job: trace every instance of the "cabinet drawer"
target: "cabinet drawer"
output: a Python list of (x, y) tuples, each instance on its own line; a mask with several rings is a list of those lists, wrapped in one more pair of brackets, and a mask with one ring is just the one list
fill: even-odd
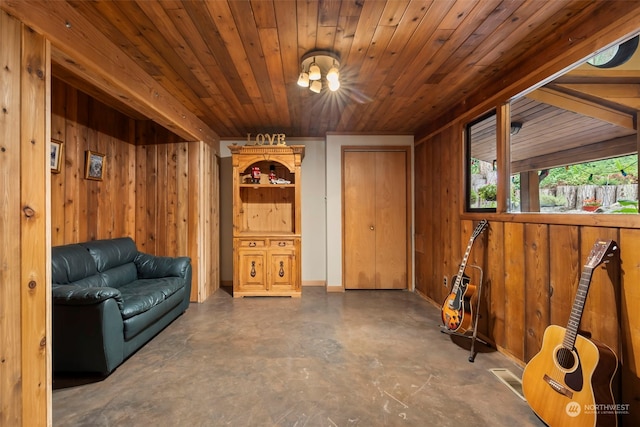
[(252, 239), (250, 240), (239, 240), (239, 244), (238, 242), (239, 247), (244, 248), (254, 248), (252, 247), (262, 248), (266, 246), (266, 244), (265, 240), (261, 239)]
[(270, 247), (275, 248), (294, 248), (294, 240), (292, 239), (271, 239), (270, 242)]

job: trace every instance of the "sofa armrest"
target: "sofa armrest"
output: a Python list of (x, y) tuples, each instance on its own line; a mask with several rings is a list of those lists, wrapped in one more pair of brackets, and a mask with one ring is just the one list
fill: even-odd
[(190, 272), (190, 265), (191, 261), (189, 257), (170, 257), (156, 256), (143, 253), (138, 253), (134, 261), (138, 272), (139, 279), (149, 279), (167, 277), (178, 277), (186, 279)]
[(57, 285), (52, 287), (52, 301), (54, 305), (73, 305), (77, 306), (84, 305), (93, 305), (112, 298), (116, 301), (117, 305), (121, 310), (123, 301), (119, 290), (111, 287), (82, 287), (71, 285)]

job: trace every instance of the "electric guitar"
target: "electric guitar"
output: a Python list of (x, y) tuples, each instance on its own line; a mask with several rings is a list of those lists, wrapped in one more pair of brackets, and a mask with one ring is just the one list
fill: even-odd
[(524, 395), (533, 411), (549, 426), (575, 427), (594, 426), (616, 426), (617, 422), (611, 385), (618, 363), (615, 353), (605, 345), (588, 339), (578, 334), (578, 330), (593, 271), (599, 264), (609, 262), (605, 258), (612, 257), (618, 246), (614, 241), (597, 241), (591, 251), (582, 273), (567, 327), (551, 325), (545, 330), (541, 349), (529, 362), (524, 369), (522, 381)]
[(476, 286), (470, 283), (469, 277), (464, 274), (467, 262), (474, 240), (481, 234), (488, 224), (487, 220), (483, 219), (476, 227), (469, 240), (467, 248), (452, 287), (452, 292), (448, 295), (443, 304), (441, 313), (443, 324), (448, 330), (460, 333), (464, 333), (470, 328), (472, 320), (472, 307), (471, 300), (474, 295), (476, 290)]

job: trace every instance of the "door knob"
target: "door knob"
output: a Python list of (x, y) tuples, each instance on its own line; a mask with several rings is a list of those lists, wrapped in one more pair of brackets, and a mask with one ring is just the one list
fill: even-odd
[(372, 230), (374, 230), (374, 226), (372, 225), (370, 226), (370, 230), (374, 231)]

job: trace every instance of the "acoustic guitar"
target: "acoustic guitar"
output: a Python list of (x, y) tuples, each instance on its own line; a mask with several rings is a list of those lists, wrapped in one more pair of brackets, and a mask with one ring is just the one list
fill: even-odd
[(522, 381), (524, 395), (533, 411), (547, 424), (552, 427), (617, 426), (617, 418), (611, 384), (618, 365), (618, 360), (614, 352), (605, 345), (578, 335), (578, 330), (593, 271), (599, 264), (607, 262), (617, 249), (617, 245), (612, 241), (597, 241), (593, 247), (581, 275), (577, 291), (566, 329), (556, 325), (548, 326), (543, 336), (542, 348), (529, 362), (524, 369)]
[(464, 333), (470, 328), (472, 321), (472, 307), (471, 300), (475, 294), (476, 290), (476, 286), (470, 283), (469, 277), (463, 274), (466, 268), (466, 264), (473, 244), (476, 238), (481, 234), (488, 224), (487, 220), (483, 219), (476, 227), (469, 240), (467, 248), (452, 287), (452, 292), (448, 295), (443, 304), (441, 312), (442, 320), (445, 328), (453, 332)]

